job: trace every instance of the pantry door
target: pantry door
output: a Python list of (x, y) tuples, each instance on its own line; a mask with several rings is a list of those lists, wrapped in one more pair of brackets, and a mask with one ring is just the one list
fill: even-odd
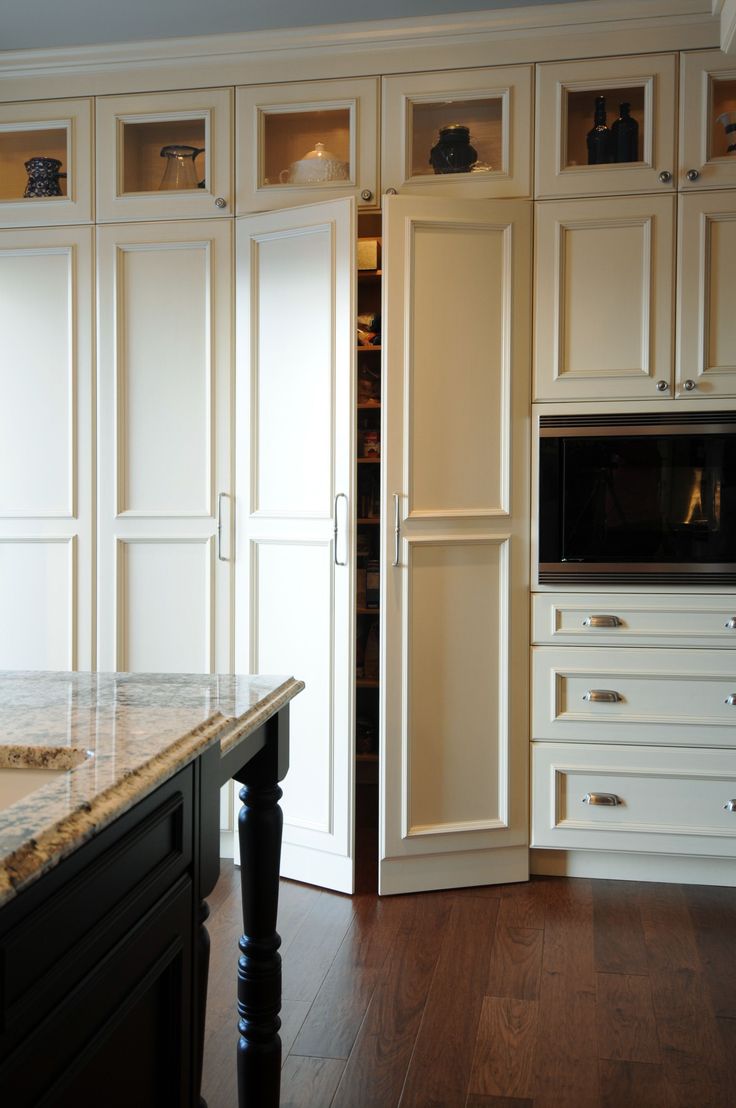
[(384, 537), (381, 609), (383, 616), (383, 685), (379, 891), (385, 894), (525, 880), (528, 875), (527, 793), (528, 709), (529, 439), (531, 205), (525, 201), (446, 200), (397, 196), (386, 198), (383, 231), (383, 333), (388, 357), (384, 388)]
[(294, 675), (306, 683), (290, 710), (290, 768), (284, 782), (282, 876), (346, 892), (353, 890), (353, 804), (354, 564), (353, 393), (356, 213), (353, 198), (237, 219), (236, 550), (236, 669), (244, 672)]

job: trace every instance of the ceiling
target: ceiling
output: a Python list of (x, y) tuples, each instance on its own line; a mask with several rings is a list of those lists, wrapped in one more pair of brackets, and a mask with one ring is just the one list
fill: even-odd
[(427, 16), (558, 3), (565, 0), (371, 0), (370, 4), (356, 0), (246, 0), (40, 0), (13, 3), (6, 0), (0, 12), (0, 51), (52, 47), (66, 47), (235, 32), (257, 31), (404, 17)]

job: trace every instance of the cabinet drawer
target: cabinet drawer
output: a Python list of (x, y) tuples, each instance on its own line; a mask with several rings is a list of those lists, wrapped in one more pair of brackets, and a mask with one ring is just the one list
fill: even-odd
[(533, 651), (533, 739), (544, 740), (673, 745), (736, 747), (736, 659), (732, 651), (631, 649), (596, 648), (585, 652), (575, 648), (536, 647)]
[(533, 749), (533, 799), (532, 846), (565, 849), (586, 849), (736, 857), (736, 810), (729, 809), (730, 803), (736, 809), (736, 751), (700, 751), (602, 746), (593, 748), (570, 744), (534, 744)]
[(599, 594), (581, 593), (553, 594), (546, 593), (533, 595), (533, 642), (541, 644), (581, 645), (620, 645), (669, 647), (686, 646), (736, 647), (736, 598), (663, 595), (654, 599), (647, 595), (604, 593)]

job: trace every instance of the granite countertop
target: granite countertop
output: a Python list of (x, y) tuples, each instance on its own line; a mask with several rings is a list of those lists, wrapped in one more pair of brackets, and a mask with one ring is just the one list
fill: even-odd
[(291, 677), (171, 674), (52, 673), (0, 672), (0, 768), (63, 769), (63, 775), (51, 777), (31, 793), (0, 811), (0, 906), (219, 740), (223, 754), (274, 714), (305, 686)]

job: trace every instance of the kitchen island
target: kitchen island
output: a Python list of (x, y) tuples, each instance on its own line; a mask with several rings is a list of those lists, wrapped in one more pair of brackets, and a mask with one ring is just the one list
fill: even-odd
[(161, 674), (26, 673), (0, 673), (0, 1087), (14, 1108), (26, 1105), (185, 1106), (198, 1105), (208, 958), (206, 899), (219, 873), (219, 787), (233, 776), (240, 782), (244, 930), (238, 962), (239, 1037), (237, 1055), (240, 1103), (262, 1107), (278, 1104), (280, 972), (276, 920), (281, 823), (279, 782), (288, 768), (288, 703), (304, 686), (293, 678)]

